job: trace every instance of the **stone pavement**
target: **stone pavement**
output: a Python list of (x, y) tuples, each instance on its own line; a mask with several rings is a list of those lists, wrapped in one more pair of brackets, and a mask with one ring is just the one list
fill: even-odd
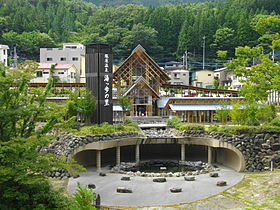
[[(161, 183), (156, 183), (152, 181), (154, 177), (146, 177), (132, 176), (130, 181), (122, 181), (123, 174), (116, 174), (110, 173), (103, 167), (103, 171), (108, 173), (107, 176), (101, 177), (93, 168), (89, 168), (87, 172), (81, 173), (79, 178), (74, 179), (70, 177), (68, 185), (68, 190), (70, 193), (74, 193), (78, 182), (82, 184), (87, 185), (91, 183), (96, 185), (95, 192), (101, 196), (101, 206), (153, 206), (162, 205), (179, 204), (184, 205), (181, 203), (191, 202), (203, 199), (221, 192), (231, 187), (239, 182), (243, 179), (243, 174), (238, 173), (230, 169), (222, 168), (218, 172), (220, 177), (214, 178), (209, 177), (209, 174), (205, 174), (197, 175), (195, 181), (185, 181), (183, 177), (166, 177), (167, 182)], [(133, 193), (117, 193), (116, 191), (117, 187), (125, 187), (131, 189)], [(183, 188), (181, 193), (171, 193), (169, 189), (175, 187)], [(227, 186), (221, 187), (216, 186), (217, 181), (221, 181), (222, 180), (227, 181)]]

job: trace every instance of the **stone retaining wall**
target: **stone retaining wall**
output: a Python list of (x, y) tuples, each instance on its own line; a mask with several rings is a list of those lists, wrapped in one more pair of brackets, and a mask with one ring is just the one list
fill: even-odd
[[(184, 131), (178, 137), (178, 131), (176, 131), (176, 135), (178, 138), (191, 137), (209, 138), (232, 144), (236, 148), (243, 154), (245, 161), (245, 171), (253, 172), (256, 171), (262, 171), (270, 167), (271, 159), (273, 160), (275, 169), (280, 167), (280, 133), (267, 133), (255, 134), (251, 133), (249, 134), (235, 135), (216, 132), (198, 131)], [(80, 147), (95, 142), (107, 141), (119, 139), (126, 139), (132, 137), (139, 137), (139, 139), (148, 138), (137, 132), (128, 132), (124, 133), (119, 133), (98, 135), (75, 136), (68, 133), (62, 133), (57, 137), (56, 141), (51, 144), (46, 148), (42, 148), (41, 152), (48, 152), (69, 157), (70, 157), (73, 152)], [(67, 172), (58, 169), (53, 173), (48, 175), (54, 177), (64, 177), (69, 176)], [(154, 136), (152, 140), (155, 140)], [(174, 138), (175, 136), (170, 135)]]
[(181, 134), (186, 137), (201, 137), (217, 139), (217, 140), (229, 143), (238, 149), (244, 156), (246, 165), (245, 170), (251, 172), (267, 170), (270, 165), (271, 159), (275, 160), (274, 161), (274, 167), (279, 168), (280, 166), (280, 159), (278, 154), (280, 151), (280, 133), (266, 133), (256, 134), (252, 133), (248, 134), (235, 135), (217, 132), (197, 131), (186, 131)]

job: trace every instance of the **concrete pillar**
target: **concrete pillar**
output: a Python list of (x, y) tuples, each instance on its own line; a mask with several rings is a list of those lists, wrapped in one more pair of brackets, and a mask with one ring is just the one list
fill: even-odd
[(181, 161), (185, 161), (185, 144), (181, 144)]
[(96, 167), (98, 172), (102, 171), (101, 170), (101, 150), (97, 150), (96, 155)]
[(212, 164), (213, 160), (212, 153), (212, 147), (210, 146), (208, 146), (208, 164)]
[(135, 153), (135, 160), (137, 166), (140, 162), (140, 144), (136, 144)]
[(116, 149), (116, 165), (119, 166), (120, 166), (121, 158), (121, 151), (120, 146), (117, 146)]

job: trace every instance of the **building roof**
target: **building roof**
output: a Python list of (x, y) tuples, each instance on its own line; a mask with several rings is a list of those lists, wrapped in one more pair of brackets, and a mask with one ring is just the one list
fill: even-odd
[(176, 99), (174, 100), (178, 99), (179, 101), (179, 99), (183, 100), (181, 99), (190, 100), (207, 100), (212, 99), (210, 100), (217, 99), (221, 100), (230, 99), (244, 99), (244, 97), (163, 97), (157, 100), (157, 107), (160, 108), (164, 108), (167, 104), (169, 100)]
[(227, 105), (215, 104), (171, 104), (169, 105), (172, 111), (205, 111), (227, 109), (232, 109), (232, 105), (228, 104)]
[(72, 67), (73, 65), (75, 68), (74, 64), (65, 64), (49, 63), (39, 63), (39, 67), (37, 68), (42, 69), (49, 69), (53, 66), (51, 65), (55, 65), (55, 69), (68, 69)]
[(118, 111), (116, 112), (120, 111), (119, 112), (123, 111), (121, 105), (117, 104), (113, 104), (113, 111)]
[(0, 45), (0, 49), (10, 49), (8, 45)]
[(144, 55), (153, 63), (160, 75), (165, 81), (170, 80), (169, 76), (165, 73), (155, 61), (147, 54), (145, 49), (139, 44), (138, 44), (136, 48), (132, 51), (131, 55), (125, 60), (113, 74), (113, 78), (114, 77), (120, 73), (126, 64), (131, 58), (134, 54), (138, 52), (138, 51), (143, 52)]
[(141, 75), (133, 84), (132, 86), (128, 88), (128, 90), (122, 95), (125, 96), (133, 89), (133, 88), (137, 86), (137, 84), (141, 82), (142, 81), (146, 84), (149, 89), (150, 89), (159, 99), (160, 97), (153, 89), (148, 83)]

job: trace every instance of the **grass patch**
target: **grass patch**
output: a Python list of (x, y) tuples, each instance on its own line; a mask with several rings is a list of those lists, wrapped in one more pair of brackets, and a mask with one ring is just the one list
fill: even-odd
[(111, 125), (112, 124), (105, 123), (99, 124), (101, 125), (95, 124), (93, 125), (80, 127), (76, 129), (74, 128), (69, 128), (63, 129), (66, 131), (75, 135), (80, 136), (90, 135), (101, 134), (117, 133), (126, 132), (133, 132), (138, 131), (140, 130), (137, 124), (129, 121), (124, 123)]

